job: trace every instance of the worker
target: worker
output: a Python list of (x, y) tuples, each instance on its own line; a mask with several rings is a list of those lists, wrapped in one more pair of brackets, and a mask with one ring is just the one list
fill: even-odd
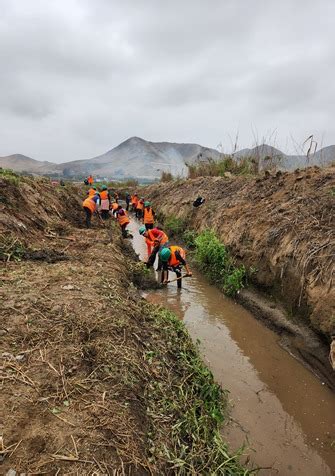
[(144, 203), (143, 218), (143, 222), (147, 230), (152, 229), (153, 229), (154, 225), (155, 216), (155, 212), (153, 210), (149, 201), (145, 201)]
[(121, 205), (118, 205), (118, 208), (116, 214), (117, 219), (121, 228), (122, 235), (124, 238), (128, 237), (128, 233), (126, 229), (127, 225), (131, 222), (130, 221), (128, 217), (127, 212), (123, 209)]
[(138, 200), (138, 195), (136, 192), (132, 197), (132, 211), (136, 213), (137, 204)]
[(110, 196), (106, 185), (101, 186), (100, 199), (100, 204), (101, 218), (105, 220), (109, 218), (110, 200)]
[(117, 214), (118, 208), (119, 207), (118, 203), (114, 201), (111, 206), (112, 214), (113, 217), (116, 218), (117, 218)]
[(169, 246), (161, 249), (159, 253), (159, 257), (162, 263), (162, 268), (161, 281), (164, 285), (168, 283), (168, 276), (169, 270), (175, 271), (177, 278), (177, 287), (180, 289), (182, 286), (182, 276), (181, 267), (185, 266), (187, 274), (184, 276), (192, 276), (192, 273), (186, 261), (186, 254), (184, 250), (179, 246)]
[(97, 190), (95, 186), (94, 187), (90, 187), (87, 193), (87, 194), (89, 198), (93, 196), (97, 193)]
[(118, 203), (119, 197), (119, 195), (117, 191), (115, 191), (114, 194), (114, 199), (116, 203)]
[(94, 196), (88, 197), (83, 201), (83, 207), (86, 214), (86, 227), (89, 228), (91, 227), (91, 220), (93, 213), (97, 212), (97, 208), (100, 202), (100, 199), (99, 194), (95, 194)]
[[(152, 250), (149, 256), (146, 264), (148, 268), (154, 265), (155, 259), (158, 252), (164, 247), (169, 245), (168, 241), (169, 239), (167, 235), (161, 230), (156, 227), (152, 229), (147, 230), (143, 224), (139, 229), (139, 233), (146, 239), (150, 240), (152, 243)], [(161, 262), (159, 258), (157, 270), (158, 272), (161, 268)]]
[(92, 175), (89, 175), (89, 178), (88, 176), (87, 180), (88, 183), (91, 187), (94, 181), (93, 180), (93, 179)]
[(144, 203), (144, 198), (142, 197), (138, 200), (136, 208), (136, 218), (141, 219), (143, 215)]
[(131, 202), (131, 197), (129, 193), (127, 191), (125, 196), (126, 206), (126, 211), (129, 211), (129, 207)]

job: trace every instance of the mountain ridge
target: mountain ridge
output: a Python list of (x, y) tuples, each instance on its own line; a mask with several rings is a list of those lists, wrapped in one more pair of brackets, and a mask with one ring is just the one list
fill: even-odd
[[(187, 176), (187, 166), (197, 162), (211, 160), (218, 160), (229, 155), (221, 153), (217, 150), (194, 143), (158, 142), (147, 141), (137, 136), (133, 136), (125, 140), (113, 148), (100, 155), (87, 159), (79, 159), (58, 164), (47, 161), (41, 161), (19, 154), (14, 154), (0, 158), (0, 167), (11, 168), (15, 171), (69, 177), (67, 178), (82, 177), (89, 174), (104, 178), (117, 178), (121, 179), (133, 177), (151, 179), (159, 178), (163, 171), (170, 172), (176, 176)], [(326, 165), (335, 161), (335, 145), (326, 146), (308, 158), (303, 155), (288, 155), (273, 147), (266, 144), (262, 144), (252, 148), (242, 149), (232, 154), (238, 161), (246, 157), (254, 157), (259, 163), (260, 169), (268, 167), (268, 158), (272, 159), (270, 164), (286, 170), (305, 167), (309, 165)]]

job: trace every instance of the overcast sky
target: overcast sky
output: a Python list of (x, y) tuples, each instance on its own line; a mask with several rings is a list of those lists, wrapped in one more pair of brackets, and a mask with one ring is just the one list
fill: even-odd
[(249, 147), (263, 139), (286, 152), (294, 152), (311, 133), (323, 146), (335, 143), (335, 0), (47, 0), (0, 0), (0, 156), (21, 153), (36, 159), (59, 162), (93, 157), (107, 151), (129, 137), (136, 136), (153, 141), (193, 142), (214, 148), (221, 143), (225, 152), (231, 151), (235, 136), (238, 130), (240, 148)]

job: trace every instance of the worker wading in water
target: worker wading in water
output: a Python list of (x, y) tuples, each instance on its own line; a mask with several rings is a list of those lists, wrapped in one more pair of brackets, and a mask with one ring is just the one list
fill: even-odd
[(117, 210), (116, 213), (116, 217), (119, 224), (121, 228), (122, 235), (124, 238), (128, 237), (128, 233), (126, 229), (127, 225), (131, 222), (130, 221), (128, 217), (127, 212), (123, 209), (121, 205), (119, 205)]
[(145, 203), (144, 201), (143, 219), (143, 222), (147, 230), (152, 229), (153, 229), (154, 225), (155, 218), (155, 214), (151, 206), (150, 202), (146, 201)]
[(141, 219), (143, 215), (144, 203), (144, 199), (142, 196), (141, 199), (138, 200), (136, 207), (136, 218)]
[(136, 192), (131, 198), (132, 210), (132, 211), (136, 213), (136, 211), (138, 200), (138, 196)]
[[(148, 268), (154, 265), (155, 260), (157, 253), (165, 247), (169, 245), (168, 240), (168, 236), (161, 229), (155, 228), (147, 230), (144, 225), (139, 228), (139, 233), (145, 238), (148, 250), (148, 259), (146, 264)], [(157, 271), (161, 269), (161, 262), (159, 258)], [(149, 253), (149, 246), (152, 246), (151, 253)]]
[(99, 205), (100, 201), (100, 199), (99, 194), (95, 194), (94, 196), (88, 197), (83, 201), (83, 207), (86, 214), (86, 227), (89, 228), (91, 227), (91, 221), (93, 213), (97, 212), (97, 209)]
[(186, 254), (183, 248), (179, 246), (170, 246), (164, 248), (160, 250), (159, 255), (162, 265), (161, 281), (164, 285), (168, 283), (168, 275), (170, 270), (176, 273), (177, 281), (177, 287), (180, 289), (182, 286), (182, 274), (181, 267), (185, 266), (187, 274), (184, 276), (192, 276), (192, 273), (189, 268), (186, 261)]
[(100, 196), (100, 202), (101, 218), (105, 220), (109, 218), (110, 200), (110, 196), (108, 191), (107, 186), (103, 185), (101, 189)]

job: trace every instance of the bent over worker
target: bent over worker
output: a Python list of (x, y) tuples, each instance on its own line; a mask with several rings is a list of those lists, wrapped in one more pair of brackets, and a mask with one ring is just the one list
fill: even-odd
[[(155, 259), (158, 252), (164, 247), (169, 245), (168, 241), (169, 239), (167, 235), (161, 230), (156, 227), (152, 229), (147, 230), (145, 226), (141, 226), (139, 229), (139, 233), (147, 240), (153, 243), (153, 248), (148, 258), (147, 263), (146, 262), (148, 268), (154, 265)], [(157, 271), (161, 269), (161, 263), (159, 258)], [(148, 241), (147, 244), (148, 246)]]
[(83, 207), (86, 214), (86, 227), (89, 228), (91, 227), (91, 220), (93, 213), (95, 213), (99, 204), (100, 198), (98, 194), (95, 195), (90, 197), (87, 197), (83, 202)]
[(164, 285), (168, 283), (168, 276), (169, 270), (175, 271), (177, 278), (177, 287), (180, 289), (182, 286), (182, 276), (181, 267), (185, 266), (187, 274), (184, 276), (192, 276), (192, 273), (186, 261), (186, 254), (183, 248), (179, 246), (171, 246), (163, 248), (159, 253), (159, 256), (161, 260), (162, 264), (162, 268), (161, 281)]
[(125, 239), (128, 235), (126, 228), (130, 221), (128, 217), (127, 212), (123, 209), (121, 205), (119, 205), (117, 211), (117, 219), (121, 228), (122, 235)]
[(110, 196), (106, 185), (103, 185), (101, 189), (100, 195), (101, 203), (100, 207), (101, 209), (101, 218), (105, 220), (109, 218), (110, 200)]

